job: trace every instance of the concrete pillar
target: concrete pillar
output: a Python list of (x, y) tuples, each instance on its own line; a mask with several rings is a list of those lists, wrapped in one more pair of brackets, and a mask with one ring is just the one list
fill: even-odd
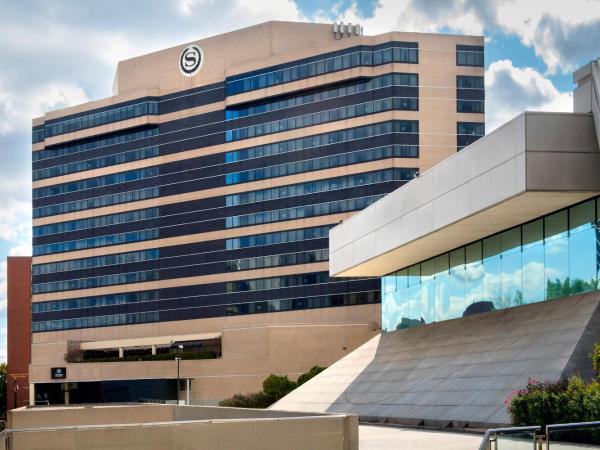
[(29, 405), (33, 406), (34, 404), (35, 406), (35, 384), (31, 383), (29, 385)]
[(157, 353), (157, 347), (156, 345), (152, 345), (152, 355), (156, 355)]
[(64, 383), (64, 395), (65, 405), (69, 405), (70, 403), (70, 398), (69, 383)]
[(123, 358), (124, 356), (124, 350), (121, 346), (119, 349), (119, 358)]

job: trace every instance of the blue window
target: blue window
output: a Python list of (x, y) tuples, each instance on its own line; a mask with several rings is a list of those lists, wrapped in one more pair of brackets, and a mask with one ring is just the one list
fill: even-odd
[(231, 141), (249, 138), (267, 134), (282, 132), (329, 122), (378, 113), (391, 110), (418, 110), (418, 98), (390, 97), (389, 98), (371, 101), (313, 113), (236, 129), (226, 131), (226, 141)]
[(69, 144), (53, 146), (45, 149), (33, 152), (32, 157), (33, 162), (87, 151), (150, 137), (158, 134), (158, 128), (155, 127), (133, 132), (129, 131), (125, 131), (111, 134), (107, 136), (97, 137), (82, 141), (75, 144)]
[(56, 122), (46, 124), (44, 129), (46, 138), (62, 134), (107, 124), (147, 115), (154, 115), (159, 114), (158, 101), (146, 101), (140, 103), (134, 104), (90, 114), (70, 119), (61, 119)]
[(457, 112), (474, 113), (484, 113), (485, 109), (485, 96), (484, 81), (483, 77), (473, 76), (457, 76)]
[(592, 199), (489, 237), (396, 272), (382, 278), (382, 314), (383, 328), (388, 331), (490, 311), (597, 290), (600, 263), (598, 219), (597, 215), (598, 199)]
[[(231, 107), (226, 110), (226, 119), (231, 120), (265, 113), (316, 102), (383, 88), (391, 86), (418, 87), (418, 74), (400, 73), (393, 73), (375, 77), (365, 81), (349, 83), (328, 88), (322, 88), (306, 93), (291, 95), (274, 100), (258, 102), (240, 107)], [(415, 91), (416, 95), (415, 99), (418, 99), (418, 91)]]
[(34, 170), (32, 176), (34, 181), (73, 173), (101, 168), (154, 157), (159, 155), (159, 146), (155, 146), (142, 149), (129, 151), (125, 152), (77, 162), (60, 165), (38, 170)]
[(407, 133), (418, 135), (418, 121), (388, 121), (365, 126), (358, 127), (291, 140), (276, 142), (276, 143), (253, 147), (226, 153), (226, 162), (233, 162), (291, 152), (311, 148), (344, 142), (392, 133)]
[(155, 239), (159, 238), (159, 229), (144, 230), (121, 233), (76, 240), (62, 242), (35, 246), (33, 248), (33, 255), (38, 256), (48, 254), (66, 252), (86, 249), (107, 246), (136, 242)]
[(263, 268), (311, 263), (324, 261), (328, 261), (328, 249), (320, 249), (303, 252), (291, 253), (275, 255), (263, 256), (252, 258), (239, 259), (227, 261), (225, 265), (226, 272), (251, 270)]
[(38, 237), (53, 234), (63, 233), (94, 228), (152, 219), (159, 217), (159, 208), (151, 208), (149, 209), (139, 210), (116, 214), (85, 219), (63, 222), (40, 226), (33, 227), (33, 236)]
[(32, 142), (33, 144), (44, 141), (45, 139), (45, 132), (43, 128), (41, 129), (34, 129), (32, 132)]
[(257, 72), (244, 74), (233, 77), (227, 80), (226, 95), (232, 95), (320, 75), (359, 66), (375, 66), (393, 62), (418, 64), (418, 47), (416, 43), (410, 43), (392, 42), (387, 48), (379, 49), (372, 48), (361, 50), (355, 48), (347, 49), (345, 54), (333, 56), (322, 55), (307, 62), (297, 61), (280, 68), (275, 67)]
[(459, 151), (481, 138), (485, 133), (485, 124), (481, 122), (457, 122), (457, 150)]
[(456, 47), (456, 64), (459, 66), (463, 66), (484, 67), (484, 46), (458, 45)]
[(402, 180), (402, 176), (405, 175), (401, 169), (386, 169), (386, 170), (341, 177), (298, 184), (274, 188), (229, 195), (226, 198), (226, 206), (235, 206), (243, 204), (300, 196), (304, 195), (365, 185), (369, 185), (394, 180)]
[[(398, 157), (418, 157), (418, 145), (407, 145), (395, 144), (383, 147), (378, 147), (346, 153), (311, 159), (244, 171), (243, 172), (231, 173), (226, 175), (226, 184), (234, 184), (290, 175), (298, 173), (348, 165), (389, 158)], [(405, 176), (409, 177), (414, 176), (414, 173), (407, 173)]]
[(53, 196), (80, 191), (84, 190), (93, 189), (105, 186), (130, 182), (158, 176), (159, 172), (159, 167), (150, 167), (131, 171), (112, 174), (100, 177), (92, 178), (74, 182), (59, 184), (41, 188), (37, 188), (33, 190), (33, 198), (35, 199)]
[(255, 225), (288, 220), (292, 220), (322, 215), (335, 214), (344, 212), (362, 210), (384, 196), (382, 195), (376, 195), (335, 201), (269, 211), (263, 211), (258, 213), (236, 216), (231, 216), (226, 218), (226, 228)]
[(329, 226), (313, 227), (309, 228), (297, 229), (286, 231), (246, 236), (226, 240), (226, 249), (229, 250), (244, 248), (249, 248), (259, 246), (273, 245), (283, 243), (309, 240), (314, 239), (328, 238), (329, 231), (334, 225)]
[(158, 259), (160, 255), (160, 249), (150, 249), (141, 251), (115, 254), (86, 258), (71, 260), (42, 264), (36, 264), (32, 266), (32, 275), (39, 275), (88, 269), (126, 264), (130, 264)]
[(67, 213), (77, 211), (107, 206), (158, 197), (159, 195), (159, 187), (152, 187), (143, 189), (124, 192), (75, 201), (56, 204), (42, 207), (34, 208), (33, 213), (33, 218), (43, 217)]
[(36, 283), (32, 285), (32, 294), (39, 294), (84, 289), (135, 283), (159, 280), (159, 270), (148, 270), (150, 271), (130, 272), (85, 278), (56, 281), (41, 283)]

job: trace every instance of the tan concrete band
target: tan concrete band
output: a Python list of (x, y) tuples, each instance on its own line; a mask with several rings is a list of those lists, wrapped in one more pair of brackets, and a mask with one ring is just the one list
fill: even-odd
[(418, 167), (418, 158), (389, 158), (386, 159), (321, 170), (250, 182), (190, 192), (186, 193), (160, 197), (99, 208), (92, 209), (41, 218), (33, 220), (33, 225), (38, 226), (48, 224), (118, 213), (134, 210), (155, 207), (218, 196), (228, 195), (313, 181), (350, 175), (396, 167)]
[(328, 271), (328, 261), (304, 264), (234, 272), (225, 272), (216, 274), (195, 276), (182, 278), (168, 279), (146, 282), (109, 286), (97, 288), (75, 290), (33, 295), (32, 302), (50, 301), (92, 296), (120, 293), (134, 292), (187, 286), (243, 280), (291, 275), (304, 273)]
[(343, 213), (300, 219), (221, 230), (153, 240), (74, 251), (33, 257), (33, 264), (42, 264), (81, 258), (91, 257), (156, 248), (222, 239), (226, 239), (250, 235), (297, 229), (337, 223), (353, 215), (354, 212)]

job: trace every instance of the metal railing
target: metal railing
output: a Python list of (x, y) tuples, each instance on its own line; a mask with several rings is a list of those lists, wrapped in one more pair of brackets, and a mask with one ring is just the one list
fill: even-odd
[(502, 450), (498, 445), (498, 436), (507, 436), (528, 433), (532, 433), (532, 448), (535, 450), (535, 446), (537, 441), (536, 435), (542, 430), (541, 426), (526, 426), (524, 427), (516, 427), (502, 428), (488, 429), (485, 434), (480, 445), (479, 450)]
[[(502, 445), (499, 445), (499, 437), (507, 436), (506, 437), (522, 435), (531, 433), (531, 448), (534, 450), (542, 450), (545, 442), (545, 450), (551, 450), (556, 443), (561, 448), (567, 449), (571, 443), (579, 449), (596, 448), (600, 449), (600, 421), (586, 422), (568, 423), (547, 425), (544, 431), (541, 426), (531, 426), (488, 429), (485, 434), (479, 447), (479, 450), (504, 450)], [(553, 434), (564, 432), (562, 439), (554, 439)], [(505, 448), (509, 450), (515, 447), (507, 445)], [(521, 442), (526, 442), (527, 438), (523, 438)]]
[[(583, 434), (577, 435), (578, 431), (580, 433), (589, 430), (597, 430), (596, 441), (594, 447), (589, 447), (590, 448), (600, 448), (600, 421), (596, 421), (592, 422), (584, 422), (560, 424), (555, 424), (546, 426), (546, 450), (550, 450), (552, 443), (552, 434), (558, 432), (572, 432), (565, 439), (555, 440), (553, 441), (563, 446), (564, 446), (574, 440), (578, 446), (588, 444), (585, 442), (580, 442), (586, 438)], [(593, 433), (590, 437), (594, 438)], [(589, 448), (587, 447), (580, 447), (583, 448)]]

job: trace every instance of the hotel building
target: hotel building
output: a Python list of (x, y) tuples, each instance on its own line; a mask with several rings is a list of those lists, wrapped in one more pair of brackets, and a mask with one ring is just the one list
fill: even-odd
[(360, 26), (269, 22), (119, 62), (111, 97), (48, 113), (33, 120), (33, 206), (32, 349), (30, 401), (71, 402), (188, 399), (211, 404), (237, 392), (257, 391), (268, 373), (285, 373), (294, 378), (314, 365), (328, 366), (363, 343), (380, 331), (380, 281), (376, 276), (328, 277), (328, 230), (484, 135), (483, 37), (392, 32), (365, 37)]

